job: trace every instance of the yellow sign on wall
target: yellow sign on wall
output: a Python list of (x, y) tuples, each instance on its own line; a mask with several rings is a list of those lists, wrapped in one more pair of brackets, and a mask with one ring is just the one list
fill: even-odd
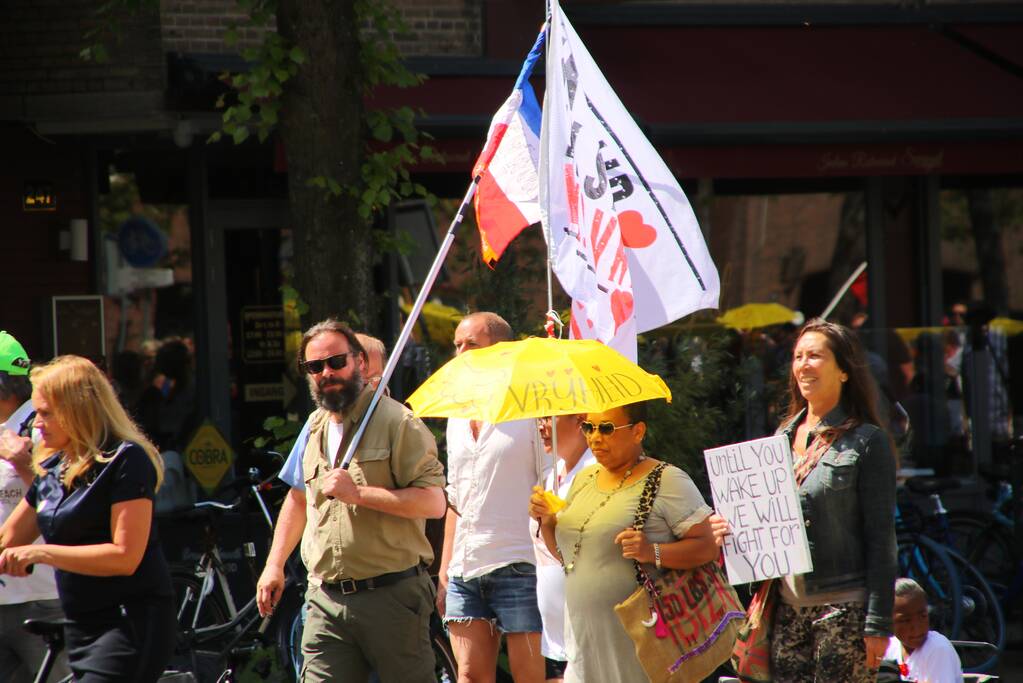
[(201, 486), (208, 493), (212, 493), (218, 485), (232, 465), (234, 458), (234, 454), (231, 448), (219, 431), (211, 422), (206, 421), (196, 432), (184, 451), (185, 465)]

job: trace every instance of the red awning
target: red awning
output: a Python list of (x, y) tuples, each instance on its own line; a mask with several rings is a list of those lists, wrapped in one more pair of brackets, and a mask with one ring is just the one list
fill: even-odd
[[(610, 83), (680, 177), (788, 177), (942, 173), (1023, 173), (1023, 79), (926, 26), (753, 27), (669, 27), (588, 26), (579, 32)], [(515, 77), (436, 75), (418, 89), (381, 91), (373, 103), (387, 106), (410, 104), (423, 109), (441, 147), (450, 154), (446, 170), (468, 172), (483, 140), (488, 121), (509, 93)], [(1023, 65), (1023, 25), (972, 25), (955, 28), (969, 39), (1015, 64)], [(523, 55), (531, 37), (523, 35)], [(533, 77), (539, 93), (543, 78)]]

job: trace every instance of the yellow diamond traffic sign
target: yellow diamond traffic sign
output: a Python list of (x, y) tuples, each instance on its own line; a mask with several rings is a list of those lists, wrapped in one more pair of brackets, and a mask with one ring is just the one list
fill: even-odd
[(184, 453), (186, 466), (204, 490), (208, 493), (212, 493), (230, 468), (233, 462), (234, 454), (231, 448), (219, 431), (211, 422), (206, 421), (196, 432), (188, 444)]

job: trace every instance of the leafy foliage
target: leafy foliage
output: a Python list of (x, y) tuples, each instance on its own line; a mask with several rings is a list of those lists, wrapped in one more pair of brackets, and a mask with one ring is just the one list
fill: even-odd
[(253, 446), (258, 449), (267, 449), (286, 454), (290, 451), (302, 427), (302, 423), (296, 420), (292, 420), (277, 416), (272, 416), (265, 419), (262, 426), (265, 433), (252, 439)]
[[(209, 141), (214, 143), (226, 136), (239, 145), (254, 134), (263, 143), (273, 131), (280, 118), (283, 94), (287, 84), (309, 58), (299, 45), (291, 45), (273, 29), (275, 0), (237, 0), (248, 16), (247, 26), (262, 30), (263, 39), (260, 45), (243, 49), (240, 55), (251, 65), (247, 72), (222, 74), (221, 79), (231, 90), (217, 100), (217, 107), (223, 109), (221, 130), (211, 134)], [(430, 137), (416, 129), (415, 119), (419, 113), (408, 106), (391, 109), (375, 109), (366, 111), (363, 126), (367, 147), (360, 171), (361, 185), (346, 187), (331, 175), (318, 175), (307, 179), (307, 185), (324, 190), (325, 197), (337, 197), (346, 192), (359, 200), (358, 214), (365, 220), (392, 202), (410, 197), (423, 197), (432, 203), (435, 199), (422, 184), (413, 182), (409, 169), (419, 161), (440, 161), (440, 156), (433, 147), (422, 143)], [(355, 7), (362, 28), (359, 49), (365, 97), (377, 86), (410, 87), (423, 83), (425, 76), (411, 72), (405, 65), (392, 37), (406, 30), (398, 13), (390, 3), (379, 0), (356, 0)], [(225, 32), (225, 42), (237, 46), (241, 25), (232, 25)]]
[(704, 449), (739, 441), (743, 439), (742, 388), (741, 374), (735, 358), (729, 351), (732, 340), (725, 331), (712, 330), (705, 333), (685, 332), (674, 338), (647, 339), (640, 347), (639, 362), (644, 368), (661, 376), (672, 391), (673, 402), (653, 401), (649, 404), (648, 432), (644, 442), (644, 449), (653, 457), (677, 465), (689, 474), (701, 488), (706, 488), (706, 475), (703, 454)]

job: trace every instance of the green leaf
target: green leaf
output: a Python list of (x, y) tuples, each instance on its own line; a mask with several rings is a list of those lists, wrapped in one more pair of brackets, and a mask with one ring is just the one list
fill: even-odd
[(237, 46), (238, 40), (238, 32), (237, 27), (233, 25), (225, 31), (224, 36), (224, 41), (228, 46), (233, 47)]
[(262, 426), (264, 430), (270, 431), (285, 424), (286, 421), (282, 417), (278, 416), (270, 416), (265, 419)]
[(222, 134), (219, 130), (211, 134), (208, 138), (206, 142), (210, 144), (218, 142), (222, 139)]
[(284, 83), (291, 77), (291, 73), (287, 69), (280, 67), (276, 67), (273, 69), (273, 73), (279, 83)]
[(371, 132), (374, 139), (386, 143), (391, 141), (393, 136), (393, 128), (389, 122), (385, 119), (381, 119), (377, 125), (373, 126)]
[(239, 126), (233, 131), (232, 136), (233, 140), (236, 145), (240, 144), (246, 140), (249, 136), (249, 131), (248, 127), (244, 126)]
[(340, 196), (342, 189), (340, 185), (337, 181), (332, 178), (327, 178), (327, 186), (331, 193), (335, 196)]
[(305, 63), (306, 59), (306, 56), (303, 50), (300, 47), (296, 46), (291, 49), (289, 55), (290, 59), (295, 63), (300, 65)]

